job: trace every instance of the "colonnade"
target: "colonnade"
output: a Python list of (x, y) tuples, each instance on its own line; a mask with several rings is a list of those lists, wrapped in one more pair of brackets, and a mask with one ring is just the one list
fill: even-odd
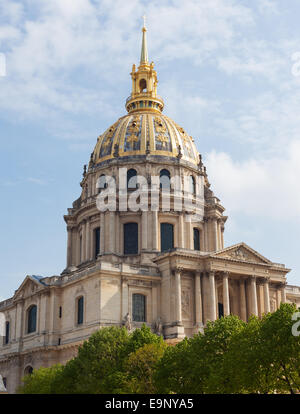
[[(218, 310), (218, 291), (222, 288), (222, 295), (223, 315), (226, 316), (234, 313), (246, 322), (251, 315), (260, 316), (271, 311), (270, 304), (270, 293), (269, 289), (270, 283), (269, 278), (264, 278), (256, 276), (237, 276), (235, 277), (228, 272), (217, 272), (213, 271), (205, 272), (196, 271), (194, 274), (194, 313), (195, 326), (198, 327), (205, 325), (208, 320), (214, 321), (219, 317)], [(181, 313), (182, 303), (181, 297), (182, 291), (181, 286), (182, 268), (177, 268), (173, 269), (174, 281), (175, 307), (174, 324), (182, 325), (182, 311)], [(279, 307), (281, 302), (286, 303), (285, 283), (276, 286), (277, 290), (277, 307)], [(230, 295), (230, 287), (234, 283), (238, 294), (231, 298)], [(235, 309), (239, 310), (234, 312), (230, 305), (233, 301), (238, 301)], [(263, 286), (263, 295), (260, 295), (259, 286)], [(259, 310), (258, 302), (260, 306)]]

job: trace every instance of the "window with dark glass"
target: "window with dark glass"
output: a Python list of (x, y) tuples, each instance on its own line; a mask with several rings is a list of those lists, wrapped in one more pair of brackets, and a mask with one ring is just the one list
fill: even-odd
[(36, 330), (37, 311), (37, 306), (35, 305), (33, 305), (33, 306), (29, 308), (28, 313), (28, 327), (27, 332), (30, 333), (35, 332)]
[(94, 246), (95, 248), (94, 253), (94, 257), (97, 258), (97, 257), (100, 252), (100, 227), (97, 227), (94, 231)]
[(127, 172), (127, 188), (130, 189), (136, 189), (137, 187), (137, 173), (135, 169), (129, 169)]
[(200, 234), (199, 229), (195, 228), (194, 227), (193, 232), (194, 246), (194, 250), (200, 250)]
[(196, 193), (196, 182), (194, 177), (192, 176), (190, 176), (190, 192), (195, 195)]
[(163, 190), (170, 190), (170, 172), (166, 169), (162, 169), (160, 172), (160, 188)]
[(224, 308), (222, 303), (218, 303), (218, 314), (219, 318), (223, 317), (224, 315)]
[(166, 251), (173, 248), (174, 246), (174, 234), (173, 225), (169, 223), (161, 223), (161, 252)]
[(8, 344), (9, 343), (10, 331), (10, 322), (7, 321), (5, 327), (5, 344)]
[(146, 322), (146, 299), (145, 295), (139, 294), (133, 294), (132, 309), (132, 317), (133, 321), (140, 322)]
[(33, 372), (33, 367), (31, 366), (27, 366), (24, 371), (24, 374), (27, 375), (31, 375)]
[(6, 389), (7, 389), (7, 378), (5, 377), (1, 380), (3, 380), (3, 384)]
[(59, 318), (62, 318), (62, 308), (60, 305), (59, 310)]
[(80, 297), (77, 302), (77, 324), (81, 324), (83, 323), (84, 309), (84, 298), (82, 297)]
[(107, 188), (106, 176), (103, 174), (99, 177), (98, 184), (98, 191), (101, 192), (101, 190), (105, 189), (106, 188)]
[(124, 224), (124, 254), (138, 254), (138, 224), (136, 223), (128, 223)]

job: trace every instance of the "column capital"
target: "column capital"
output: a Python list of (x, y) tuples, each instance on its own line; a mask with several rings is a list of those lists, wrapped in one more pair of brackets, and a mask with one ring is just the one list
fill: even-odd
[(222, 274), (223, 278), (228, 278), (230, 273), (229, 271), (222, 271)]
[(181, 274), (183, 271), (183, 267), (177, 266), (175, 267), (173, 267), (172, 270), (172, 274), (176, 275), (174, 274), (178, 273)]

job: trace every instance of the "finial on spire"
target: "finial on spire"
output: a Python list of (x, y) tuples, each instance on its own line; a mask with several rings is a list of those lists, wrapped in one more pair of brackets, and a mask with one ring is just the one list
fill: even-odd
[(141, 55), (140, 64), (148, 64), (148, 54), (147, 45), (146, 32), (147, 30), (145, 26), (146, 26), (146, 17), (145, 15), (143, 16), (144, 24), (142, 29), (143, 35), (142, 40), (142, 44)]

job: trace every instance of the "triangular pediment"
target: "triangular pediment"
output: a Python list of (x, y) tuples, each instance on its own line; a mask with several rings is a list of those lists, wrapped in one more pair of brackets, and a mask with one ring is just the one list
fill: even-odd
[(213, 254), (214, 257), (231, 259), (245, 262), (249, 262), (261, 264), (272, 264), (272, 262), (250, 247), (244, 243), (240, 243), (233, 246), (224, 249)]
[(14, 300), (24, 298), (31, 296), (37, 292), (37, 291), (42, 290), (45, 286), (39, 279), (38, 277), (30, 276), (26, 276), (26, 277), (20, 286), (15, 292), (14, 296), (13, 297)]

